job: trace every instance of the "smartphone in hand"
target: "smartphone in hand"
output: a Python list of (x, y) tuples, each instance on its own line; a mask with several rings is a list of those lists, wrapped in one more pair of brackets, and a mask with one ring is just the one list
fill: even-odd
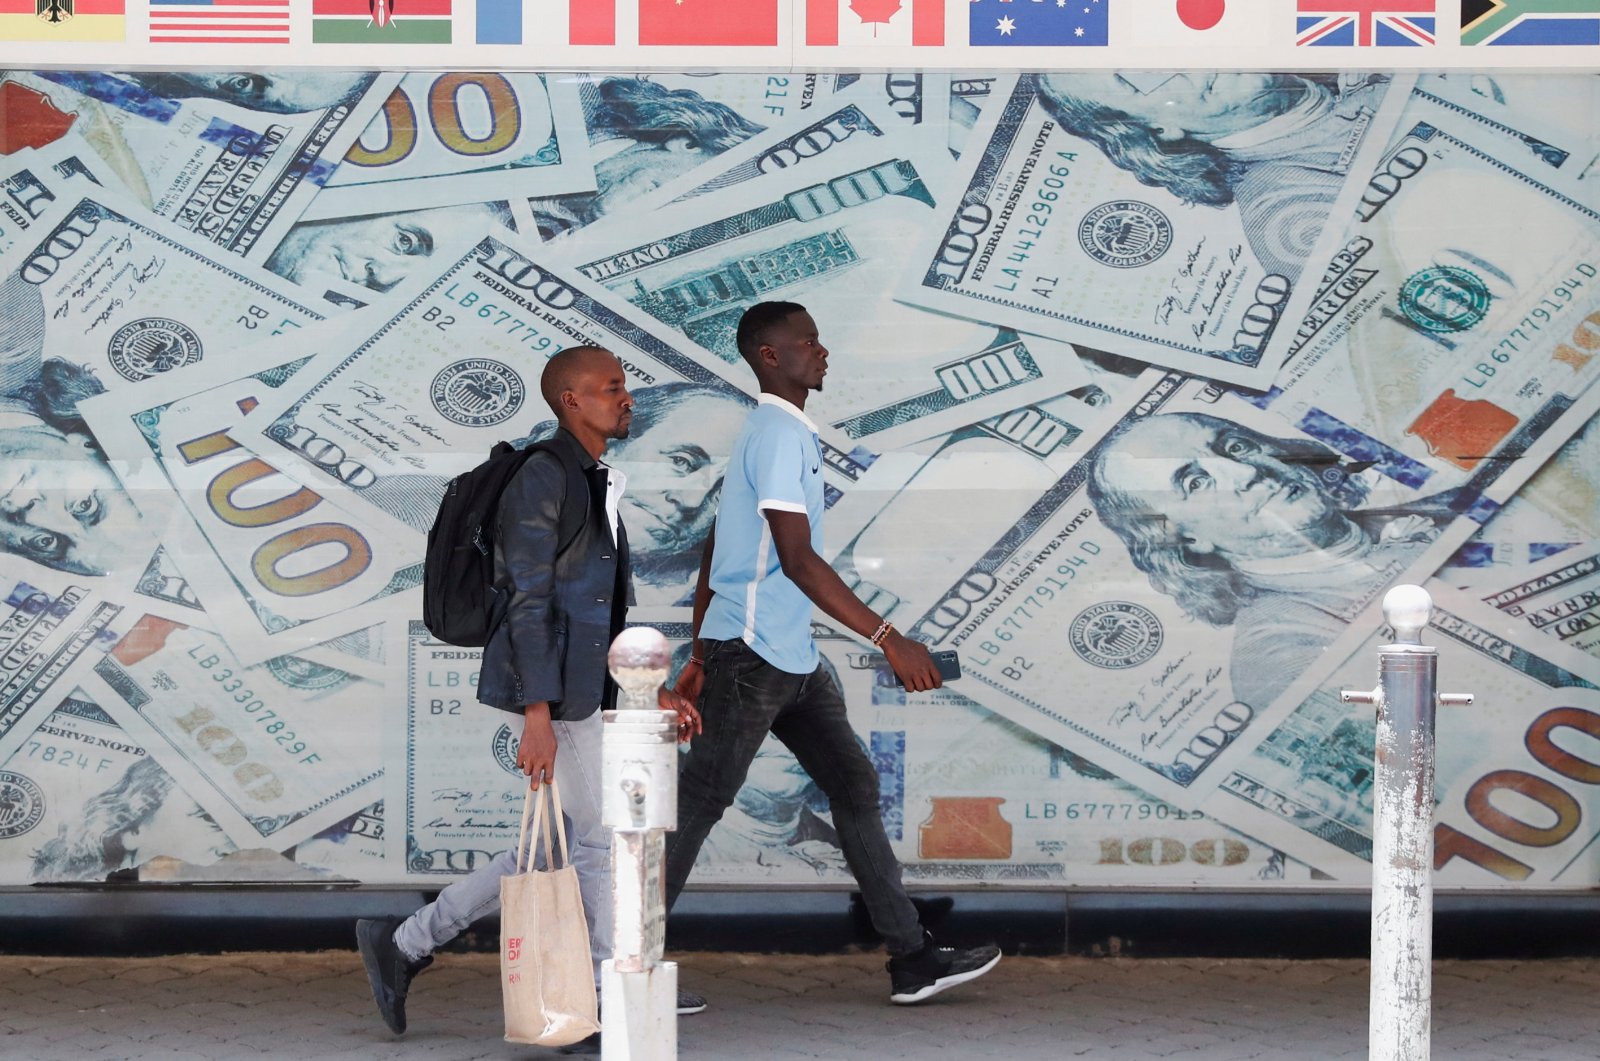
[[(930, 653), (943, 682), (947, 682), (961, 678), (961, 669), (957, 653), (952, 649)], [(896, 681), (903, 688), (904, 684), (896, 674)]]

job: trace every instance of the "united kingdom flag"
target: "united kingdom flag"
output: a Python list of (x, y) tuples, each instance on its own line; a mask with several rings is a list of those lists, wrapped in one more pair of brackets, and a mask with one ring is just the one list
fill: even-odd
[(1430, 46), (1436, 43), (1436, 0), (1297, 0), (1296, 44), (1300, 46)]

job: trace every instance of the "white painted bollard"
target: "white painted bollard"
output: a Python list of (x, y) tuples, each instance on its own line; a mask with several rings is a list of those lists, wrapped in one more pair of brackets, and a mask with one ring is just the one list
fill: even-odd
[(1472, 703), (1471, 694), (1436, 694), (1437, 651), (1419, 640), (1432, 615), (1431, 597), (1419, 586), (1405, 585), (1392, 588), (1382, 601), (1385, 618), (1394, 631), (1394, 642), (1379, 648), (1379, 685), (1373, 691), (1343, 691), (1343, 702), (1371, 704), (1377, 708), (1369, 1024), (1369, 1061), (1429, 1061), (1431, 1044), (1431, 976), (1435, 705)]
[(614, 956), (602, 964), (602, 1058), (606, 1061), (668, 1061), (677, 1057), (676, 1020), (677, 964), (662, 961), (665, 929), (664, 872), (665, 831), (676, 829), (677, 789), (676, 715), (659, 710), (656, 691), (670, 673), (670, 651), (664, 635), (650, 627), (635, 627), (617, 636), (608, 653), (609, 668), (624, 697), (617, 710), (604, 713), (603, 760), (603, 820), (613, 831)]

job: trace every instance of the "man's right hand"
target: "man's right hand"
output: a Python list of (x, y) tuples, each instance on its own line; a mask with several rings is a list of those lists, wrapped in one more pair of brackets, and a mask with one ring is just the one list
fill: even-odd
[(530, 788), (537, 790), (542, 780), (553, 780), (557, 743), (551, 719), (548, 701), (526, 704), (523, 730), (518, 750), (517, 762), (519, 767), (530, 779)]
[(682, 696), (692, 704), (697, 704), (704, 686), (705, 678), (703, 664), (691, 661), (684, 664), (674, 685), (674, 691)]
[(925, 691), (941, 687), (943, 681), (928, 649), (924, 644), (904, 637), (898, 630), (893, 630), (884, 638), (880, 647), (893, 671), (908, 691)]

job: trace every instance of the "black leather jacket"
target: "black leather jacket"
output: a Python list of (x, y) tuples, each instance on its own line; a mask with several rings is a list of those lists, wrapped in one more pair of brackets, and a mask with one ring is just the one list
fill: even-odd
[[(521, 714), (529, 702), (550, 701), (552, 719), (574, 721), (615, 704), (616, 689), (608, 674), (606, 658), (611, 641), (624, 627), (630, 584), (626, 536), (619, 526), (614, 545), (605, 504), (607, 473), (564, 428), (554, 438), (561, 455), (537, 453), (529, 458), (507, 487), (500, 501), (495, 559), (496, 585), (494, 608), (504, 615), (484, 649), (477, 690), (479, 702)], [(561, 506), (573, 504), (587, 508), (582, 526), (568, 546), (557, 555)]]

